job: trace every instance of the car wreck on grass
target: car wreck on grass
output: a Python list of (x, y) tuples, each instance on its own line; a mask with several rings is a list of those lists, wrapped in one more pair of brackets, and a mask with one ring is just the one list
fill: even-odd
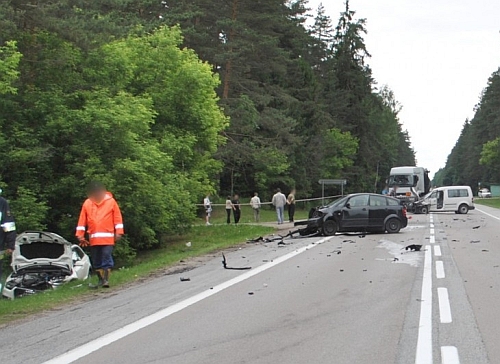
[(31, 231), (22, 233), (17, 237), (15, 248), (12, 254), (12, 261), (11, 266), (13, 271), (7, 278), (2, 293), (4, 297), (12, 299), (26, 295), (30, 295), (44, 290), (57, 288), (63, 284), (73, 280), (84, 280), (89, 277), (91, 270), (90, 259), (80, 247), (69, 242), (58, 234), (47, 232)]
[(306, 221), (296, 223), (296, 225), (306, 225), (304, 231), (311, 235), (315, 232), (319, 232), (327, 236), (332, 236), (339, 232), (380, 232), (397, 233), (408, 224), (407, 212), (406, 208), (400, 200), (390, 197), (376, 194), (364, 193), (352, 194), (339, 199), (325, 206), (319, 207), (310, 213), (310, 218)]

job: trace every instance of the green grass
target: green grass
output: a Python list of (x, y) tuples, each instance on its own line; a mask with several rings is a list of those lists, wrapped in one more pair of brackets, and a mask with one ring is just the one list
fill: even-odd
[[(242, 243), (249, 239), (274, 232), (275, 228), (253, 225), (227, 226), (222, 225), (218, 226), (195, 226), (187, 235), (168, 238), (163, 248), (139, 254), (131, 267), (119, 267), (112, 273), (111, 280), (112, 288), (108, 289), (92, 290), (88, 288), (88, 282), (75, 281), (55, 290), (48, 290), (34, 295), (12, 300), (0, 299), (0, 324), (4, 324), (45, 310), (56, 309), (66, 304), (89, 299), (100, 292), (116, 290), (125, 285), (152, 275), (156, 271), (170, 267), (182, 260), (202, 255)], [(192, 243), (190, 248), (185, 245), (188, 241)]]
[(475, 198), (474, 201), (475, 203), (487, 206), (496, 208), (500, 208), (500, 198), (496, 197), (491, 197), (493, 198)]

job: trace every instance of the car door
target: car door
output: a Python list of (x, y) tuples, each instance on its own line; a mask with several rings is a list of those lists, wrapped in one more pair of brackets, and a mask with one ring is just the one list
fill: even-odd
[(342, 211), (342, 220), (340, 225), (341, 230), (352, 231), (365, 231), (369, 226), (368, 224), (369, 196), (367, 193), (362, 195), (356, 195), (351, 197), (347, 202), (345, 206)]
[(388, 214), (388, 210), (387, 201), (386, 197), (377, 195), (370, 195), (369, 203), (368, 220), (368, 226), (375, 229), (384, 227), (384, 222), (385, 218)]
[(438, 191), (433, 191), (429, 197), (428, 199), (429, 205), (429, 210), (432, 211), (437, 211), (437, 201)]

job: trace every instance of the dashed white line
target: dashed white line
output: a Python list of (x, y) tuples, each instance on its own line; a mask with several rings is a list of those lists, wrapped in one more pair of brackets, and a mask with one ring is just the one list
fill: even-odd
[(430, 234), (433, 235), (435, 235), (435, 229), (431, 226), (430, 230)]
[(442, 256), (441, 247), (439, 245), (435, 245), (437, 246), (434, 246), (434, 255), (438, 257)]
[(81, 346), (67, 352), (55, 358), (45, 362), (44, 364), (66, 364), (71, 363), (92, 353), (108, 345), (132, 334), (190, 306), (197, 303), (222, 291), (267, 270), (325, 242), (331, 238), (325, 238), (316, 242), (300, 248), (262, 265), (214, 287), (168, 307), (125, 326), (110, 333), (102, 336)]
[(443, 261), (436, 261), (436, 277), (437, 279), (441, 279), (445, 278), (444, 264)]
[(447, 288), (440, 287), (437, 289), (438, 295), (439, 307), (440, 315), (440, 319), (441, 323), (451, 323), (452, 321), (451, 309), (450, 305), (448, 292)]
[(422, 284), (421, 299), (421, 306), (419, 324), (418, 338), (417, 343), (415, 364), (433, 364), (433, 352), (432, 329), (432, 254), (429, 246), (426, 246), (425, 253)]
[(454, 346), (442, 346), (441, 349), (442, 364), (460, 364), (459, 356), (457, 348)]
[(435, 236), (434, 235), (430, 235), (430, 236), (429, 240), (431, 244), (434, 244), (435, 242)]

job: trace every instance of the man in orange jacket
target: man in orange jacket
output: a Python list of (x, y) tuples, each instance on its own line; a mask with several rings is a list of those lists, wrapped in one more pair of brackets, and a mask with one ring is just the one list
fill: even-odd
[[(103, 184), (98, 182), (92, 182), (88, 189), (88, 198), (83, 204), (76, 230), (76, 236), (80, 242), (81, 247), (90, 245), (92, 264), (95, 271), (99, 279), (98, 286), (109, 287), (109, 279), (111, 270), (114, 265), (112, 254), (113, 248), (116, 242), (121, 238), (124, 233), (124, 227), (120, 208), (110, 192), (108, 192)], [(90, 240), (84, 239), (87, 231)]]

